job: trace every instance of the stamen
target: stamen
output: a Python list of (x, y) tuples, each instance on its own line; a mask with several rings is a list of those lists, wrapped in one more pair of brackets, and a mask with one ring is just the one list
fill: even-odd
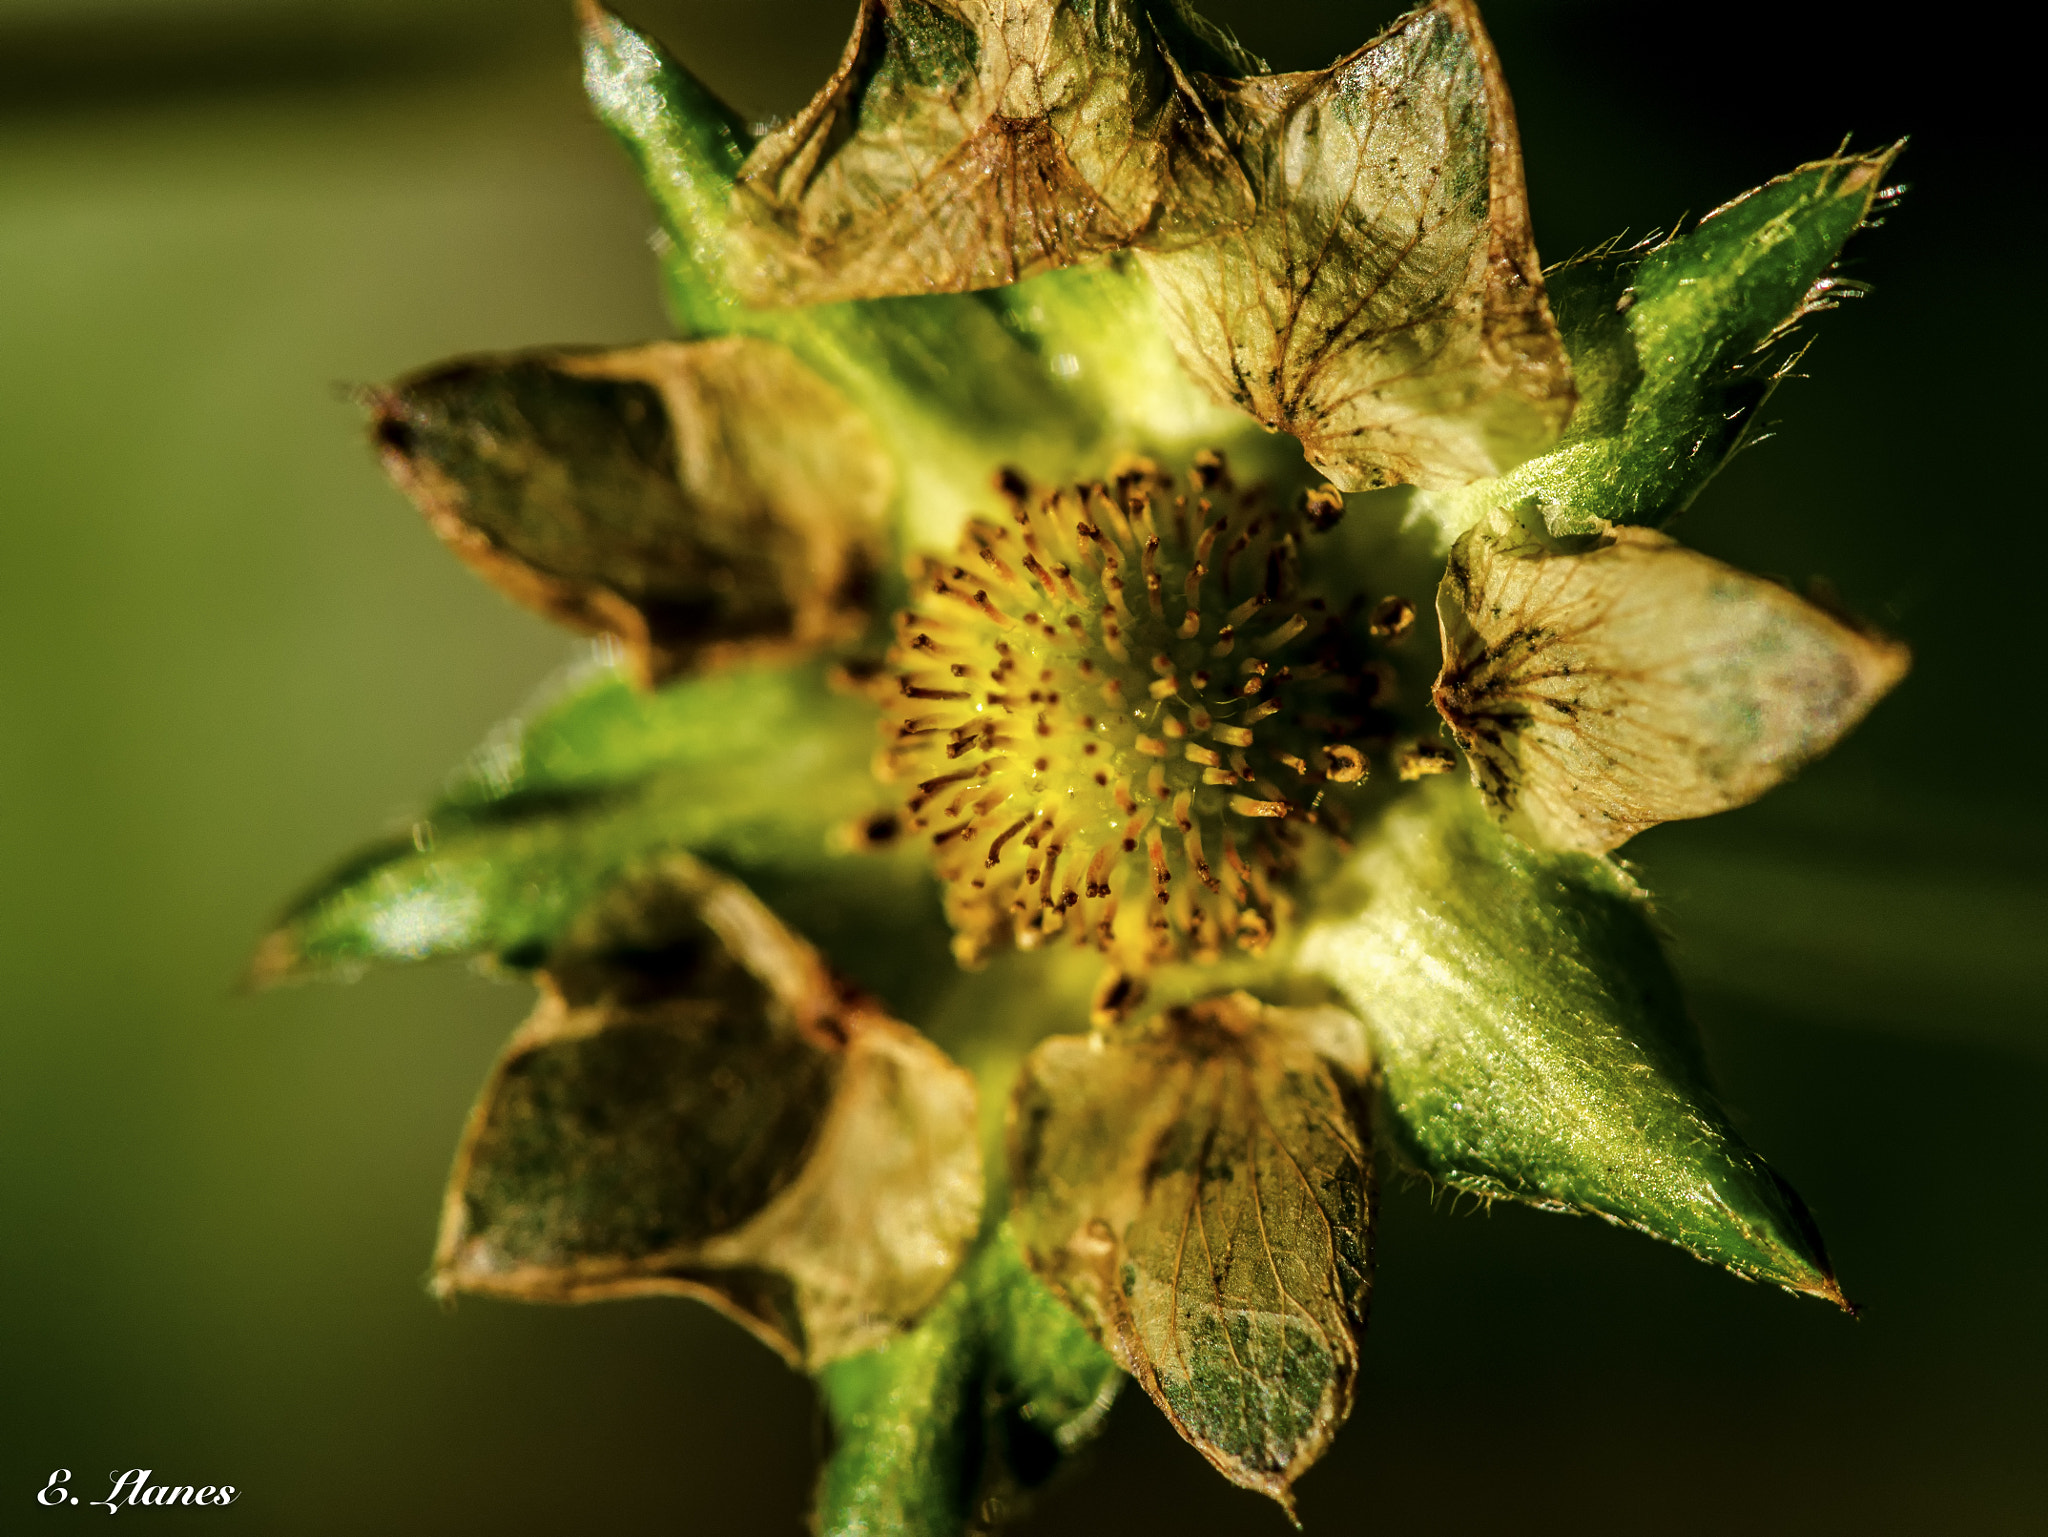
[[(1304, 840), (1325, 821), (1324, 799), (1366, 777), (1366, 751), (1393, 739), (1390, 721), (1371, 714), (1380, 664), (1364, 653), (1363, 631), (1292, 595), (1300, 541), (1314, 527), (1315, 494), (1280, 512), (1255, 492), (1239, 493), (1220, 456), (1204, 456), (1183, 491), (1154, 466), (1122, 468), (1111, 482), (1037, 490), (1013, 470), (994, 481), (997, 517), (968, 523), (956, 562), (918, 561), (912, 569), (914, 606), (897, 618), (878, 774), (901, 786), (895, 804), (904, 829), (931, 839), (958, 955), (971, 965), (996, 944), (1036, 947), (1058, 933), (1111, 954), (1121, 976), (1166, 960), (1214, 958), (1221, 945), (1258, 949), (1272, 941)], [(1247, 648), (1239, 631), (1270, 607)], [(1334, 799), (1326, 815), (1335, 827), (1349, 826)]]

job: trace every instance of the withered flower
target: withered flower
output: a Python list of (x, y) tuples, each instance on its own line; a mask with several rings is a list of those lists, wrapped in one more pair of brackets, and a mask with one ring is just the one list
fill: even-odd
[(460, 953), (536, 980), (542, 999), (490, 1077), (458, 1156), (435, 1265), (438, 1289), (549, 1301), (674, 1292), (713, 1301), (818, 1379), (839, 1434), (819, 1492), (823, 1531), (945, 1533), (992, 1521), (1090, 1433), (1129, 1374), (1219, 1471), (1284, 1503), (1351, 1408), (1372, 1271), (1376, 1168), (1632, 1226), (1746, 1277), (1843, 1301), (1806, 1208), (1735, 1132), (1711, 1091), (1640, 887), (1610, 853), (1647, 826), (1744, 805), (1836, 741), (1906, 670), (1904, 649), (1820, 604), (1687, 550), (1661, 531), (1744, 440), (1841, 248), (1879, 202), (1894, 150), (1809, 164), (1657, 242), (1540, 267), (1502, 70), (1470, 0), (1436, 0), (1324, 71), (1275, 75), (1176, 0), (863, 0), (839, 70), (797, 118), (759, 138), (653, 42), (585, 0), (586, 86), (654, 196), (678, 339), (628, 349), (473, 358), (423, 371), (371, 396), (383, 460), (448, 544), (513, 597), (605, 641), (598, 659), (485, 744), (404, 838), (368, 850), (293, 906), (257, 957), (266, 982)]

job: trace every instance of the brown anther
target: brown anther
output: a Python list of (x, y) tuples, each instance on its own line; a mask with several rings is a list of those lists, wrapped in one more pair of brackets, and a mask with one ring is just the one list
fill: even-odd
[(899, 679), (901, 693), (908, 698), (941, 701), (954, 701), (970, 699), (972, 695), (969, 691), (925, 688), (914, 683), (909, 675), (902, 675)]
[(985, 867), (993, 867), (998, 864), (1006, 844), (1029, 825), (1032, 820), (1031, 815), (1020, 819), (996, 837), (991, 844), (985, 862)]
[(890, 847), (900, 839), (905, 829), (903, 819), (894, 811), (878, 811), (857, 819), (847, 828), (846, 841), (855, 851), (870, 852)]
[(1400, 638), (1414, 625), (1416, 614), (1414, 606), (1409, 600), (1397, 595), (1385, 598), (1375, 607), (1370, 617), (1368, 627), (1372, 636), (1384, 638)]
[(1342, 519), (1345, 509), (1342, 493), (1334, 486), (1326, 484), (1312, 489), (1304, 494), (1302, 510), (1311, 528), (1318, 533), (1326, 533), (1335, 528)]
[(1093, 1026), (1099, 1029), (1109, 1028), (1127, 1019), (1143, 1001), (1149, 990), (1142, 980), (1120, 970), (1110, 970), (1105, 972), (1094, 993), (1091, 1003), (1090, 1019)]

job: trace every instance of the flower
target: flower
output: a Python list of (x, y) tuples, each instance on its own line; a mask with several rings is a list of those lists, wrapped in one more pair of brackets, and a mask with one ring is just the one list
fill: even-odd
[[(1175, 0), (864, 0), (840, 69), (795, 120), (757, 137), (646, 37), (586, 3), (586, 85), (655, 197), (678, 341), (445, 363), (369, 395), (383, 461), (453, 549), (514, 598), (605, 640), (598, 659), (485, 744), (405, 837), (367, 850), (292, 906), (257, 956), (266, 982), (457, 953), (536, 980), (542, 1000), (495, 1067), (461, 1143), (435, 1263), (438, 1288), (546, 1301), (671, 1292), (710, 1300), (818, 1379), (840, 1435), (819, 1494), (825, 1530), (955, 1531), (1027, 1490), (1093, 1430), (1126, 1375), (1225, 1476), (1283, 1502), (1349, 1412), (1372, 1273), (1376, 1168), (1633, 1226), (1744, 1276), (1843, 1302), (1811, 1216), (1715, 1103), (1641, 889), (1611, 852), (1647, 826), (1744, 805), (1833, 744), (1905, 671), (1904, 649), (1824, 605), (1685, 549), (1661, 530), (1747, 437), (1799, 323), (1841, 289), (1834, 258), (1879, 202), (1894, 149), (1809, 164), (1662, 240), (1541, 269), (1530, 234), (1513, 115), (1490, 42), (1468, 0), (1436, 0), (1325, 71), (1276, 76)], [(1417, 604), (1433, 590), (1440, 651), (1428, 654)]]

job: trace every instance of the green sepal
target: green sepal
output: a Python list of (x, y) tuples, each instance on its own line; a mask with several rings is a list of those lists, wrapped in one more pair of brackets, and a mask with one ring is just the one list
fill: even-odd
[(738, 302), (725, 275), (724, 231), (731, 184), (753, 141), (738, 115), (652, 40), (589, 0), (579, 6), (585, 90), (599, 119), (615, 134), (632, 158), (658, 210), (666, 240), (663, 261), (672, 312), (686, 335), (716, 335), (729, 331)]
[(367, 848), (290, 905), (257, 956), (252, 979), (268, 982), (350, 971), (371, 964), (481, 953), (517, 970), (539, 966), (569, 920), (621, 871), (664, 849), (683, 849), (747, 880), (795, 927), (806, 930), (808, 912), (850, 903), (912, 938), (932, 920), (928, 877), (904, 857), (839, 851), (834, 835), (880, 808), (882, 795), (867, 771), (875, 731), (871, 707), (830, 687), (822, 663), (786, 668), (737, 668), (644, 693), (609, 666), (580, 676), (528, 718), (502, 727), (454, 777), (407, 834)]
[(1056, 1472), (1063, 1457), (1097, 1430), (1123, 1375), (1065, 1307), (1027, 1270), (1006, 1224), (988, 1235), (962, 1275), (917, 1326), (888, 1347), (830, 1365), (816, 1377), (836, 1441), (819, 1482), (816, 1527), (823, 1537), (889, 1533), (893, 1537), (946, 1537), (998, 1523)]
[(1846, 242), (1866, 223), (1885, 192), (1884, 179), (1904, 142), (1868, 154), (1838, 156), (1805, 165), (1726, 204), (1685, 232), (1643, 247), (1604, 247), (1546, 273), (1551, 306), (1570, 355), (1580, 403), (1558, 447), (1502, 476), (1455, 492), (1418, 494), (1417, 510), (1439, 523), (1447, 541), (1497, 507), (1539, 509), (1553, 535), (1589, 533), (1602, 523), (1662, 525), (1681, 513), (1753, 432), (1763, 405), (1795, 355), (1786, 343), (1801, 319), (1830, 306), (1845, 286), (1829, 276)]
[(1326, 901), (1324, 917), (1304, 939), (1301, 965), (1331, 981), (1371, 1030), (1398, 1148), (1423, 1174), (1455, 1188), (1557, 1210), (1589, 1212), (1658, 1237), (1747, 1277), (1842, 1303), (1817, 1227), (1799, 1197), (1735, 1132), (1709, 1086), (1700, 1047), (1638, 887), (1605, 858), (1535, 851), (1499, 829), (1467, 784), (1438, 780), (1387, 817)]

